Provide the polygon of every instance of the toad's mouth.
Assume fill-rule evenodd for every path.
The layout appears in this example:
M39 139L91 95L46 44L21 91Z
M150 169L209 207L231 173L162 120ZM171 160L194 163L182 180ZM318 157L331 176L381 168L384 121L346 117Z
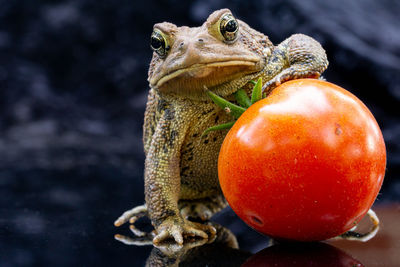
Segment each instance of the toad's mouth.
M155 77L150 80L150 85L154 88L158 89L161 92L173 92L178 93L189 92L194 93L203 91L205 86L208 88L212 88L240 78L252 73L260 71L262 67L260 61L242 60L232 60L228 61L223 61L208 63L200 63L194 64L188 67L177 69L160 77Z

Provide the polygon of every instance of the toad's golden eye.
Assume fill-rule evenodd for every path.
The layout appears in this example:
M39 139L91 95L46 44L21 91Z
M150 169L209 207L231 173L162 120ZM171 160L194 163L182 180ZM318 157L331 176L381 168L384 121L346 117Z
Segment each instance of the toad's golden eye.
M152 34L151 37L150 45L154 52L155 51L160 57L164 57L166 56L169 49L169 46L167 40L162 32L156 29L155 29Z
M220 31L226 42L231 42L235 41L238 35L239 25L235 18L234 18L232 14L228 13L228 14L223 15L220 22Z

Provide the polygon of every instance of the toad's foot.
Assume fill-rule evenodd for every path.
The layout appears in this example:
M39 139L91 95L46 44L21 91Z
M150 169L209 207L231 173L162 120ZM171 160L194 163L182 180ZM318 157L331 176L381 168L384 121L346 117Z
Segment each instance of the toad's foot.
M297 66L295 65L284 70L272 79L263 85L262 91L266 93L267 95L275 88L285 82L291 80L303 78L318 78L320 77L320 73L316 71L302 70Z
M367 232L365 233L361 233L355 232L357 225L351 229L352 230L346 232L338 237L335 238L338 239L342 239L358 241L362 242L366 242L373 238L377 233L379 229L379 220L375 212L371 209L367 212L367 214L372 224L372 225L371 229Z
M218 212L224 208L228 205L225 198L221 195L214 197L195 200L180 200L178 205L181 213L182 217L188 219L190 218L195 219L199 219L203 221L209 220L214 214Z
M173 241L171 242L164 242L156 246L155 247L162 251L166 255L171 256L182 250L185 251L189 250L195 247L201 246L205 244L211 242L206 239L199 239L192 242L183 243L185 244L180 245ZM114 237L116 240L126 245L141 246L153 246L152 238L146 237L133 237L116 234ZM215 240L210 241L212 242Z
M279 72L273 74L274 77L267 82L263 87L263 92L269 94L274 88L287 81L302 78L319 78L322 73L328 66L328 61L324 50L319 43L310 37L300 34L295 34L290 37L277 46L270 58L270 68L274 67L273 65L278 63L278 68ZM283 70L279 68L283 66Z
M172 238L180 245L182 245L184 241L184 237L187 238L193 238L198 237L209 240L214 239L216 233L216 229L210 225L206 225L189 221L178 216L172 216L167 218L157 227L156 231L157 235L154 237L153 242L156 246L157 245L162 242Z
M142 206L138 206L125 212L114 222L114 224L116 227L120 226L125 223L129 221L132 224L137 220L140 218L148 215L148 213L146 205L140 205Z
M153 245L152 240L153 239L149 237L151 236L150 234L146 236L142 237L131 237L118 234L117 234L113 237L117 240L127 245L128 245L142 246Z

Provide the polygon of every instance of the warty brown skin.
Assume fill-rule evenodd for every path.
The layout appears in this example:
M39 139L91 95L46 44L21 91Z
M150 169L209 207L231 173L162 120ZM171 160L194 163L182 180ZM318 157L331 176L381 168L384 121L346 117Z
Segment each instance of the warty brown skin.
M227 8L213 12L201 27L192 28L186 27L178 27L173 24L164 22L154 26L155 32L160 33L166 42L164 53L154 52L149 71L150 90L145 114L143 142L146 156L145 165L145 196L146 204L126 212L114 223L118 226L129 220L133 222L139 217L145 214L150 218L155 229L154 243L158 243L170 238L182 245L185 236L196 236L206 238L216 232L210 225L191 222L188 218L207 220L215 213L224 208L227 204L220 190L217 173L217 162L219 150L227 131L217 131L201 136L205 129L214 125L224 123L232 120L231 116L213 104L204 93L205 87L217 94L229 99L240 88L245 88L249 93L251 88L249 81L262 78L267 93L281 83L292 79L309 77L318 78L327 67L328 63L325 52L319 43L310 37L300 34L293 35L275 47L265 35L251 28L241 20L236 20L239 27L234 39L226 40L220 25L234 17L226 17L232 13Z

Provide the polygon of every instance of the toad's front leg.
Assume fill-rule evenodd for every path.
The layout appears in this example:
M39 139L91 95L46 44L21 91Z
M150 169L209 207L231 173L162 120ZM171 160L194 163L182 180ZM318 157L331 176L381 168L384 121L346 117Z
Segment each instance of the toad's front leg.
M180 175L180 151L188 126L184 125L185 121L183 118L175 118L180 115L169 109L166 109L158 122L146 157L145 166L145 196L148 213L156 232L153 242L156 244L172 237L179 244L183 244L183 237L188 236L206 238L208 237L207 233L211 234L215 234L215 229L211 226L201 224L188 221L181 216L178 206L181 182Z
M263 91L267 93L284 82L289 80L301 78L319 78L321 74L328 66L328 60L325 51L317 41L310 37L302 34L294 34L285 40L276 47L271 54L268 59L266 74L269 80L263 85Z

